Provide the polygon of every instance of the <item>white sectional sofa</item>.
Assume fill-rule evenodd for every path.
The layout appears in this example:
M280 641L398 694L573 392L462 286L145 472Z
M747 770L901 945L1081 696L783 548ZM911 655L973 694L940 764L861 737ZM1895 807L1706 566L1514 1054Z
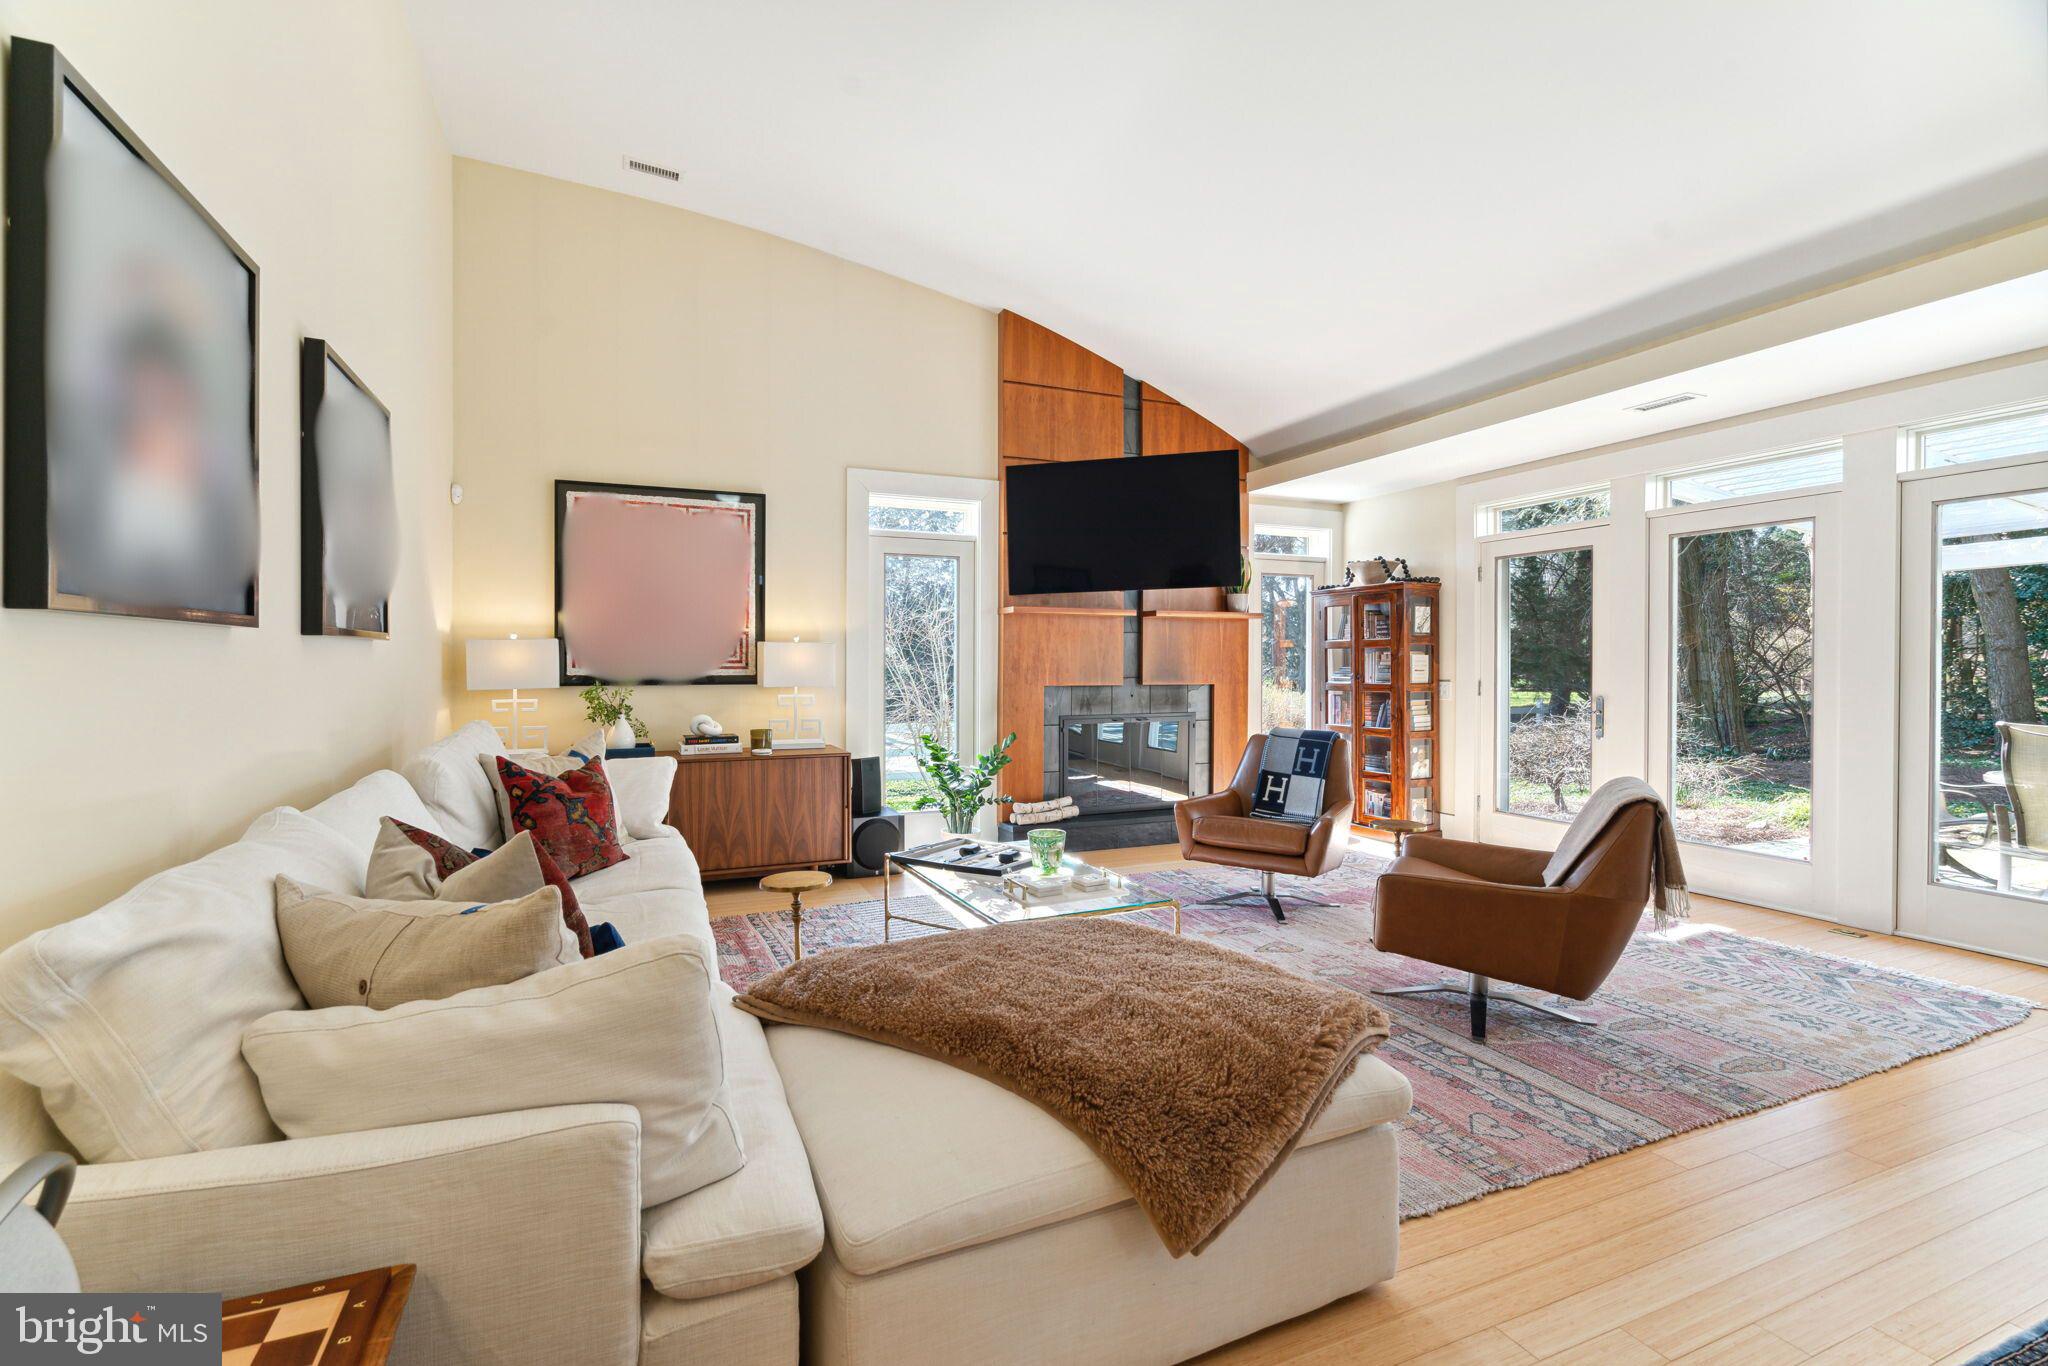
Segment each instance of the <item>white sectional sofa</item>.
M260 819L238 845L158 876L100 910L10 947L0 965L0 1013L21 1006L21 981L125 975L124 1008L158 1012L144 1047L118 1059L169 1097L156 1130L103 1139L144 1155L83 1165L62 1228L88 1289L260 1291L390 1262L419 1266L393 1360L402 1363L699 1363L884 1362L1173 1361L1353 1292L1393 1273L1396 1229L1393 1127L1409 1106L1406 1082L1367 1057L1299 1149L1227 1233L1202 1258L1169 1259L1117 1179L1066 1129L1026 1102L965 1073L893 1049L819 1031L762 1026L714 986L730 1107L747 1156L740 1172L650 1210L640 1208L638 1113L626 1104L571 1105L294 1140L229 1122L255 1085L234 1043L242 1026L278 1005L281 955L265 915L272 875L311 862L358 893L379 817L389 815L474 843L481 810L461 774L496 737L479 722L397 772L377 772L302 814L283 808ZM717 961L696 863L683 838L665 825L627 843L628 860L574 884L590 921L615 923L628 944L685 935ZM62 1141L49 1112L76 1118L80 1097L21 1060L34 1052L0 1048L0 1169Z

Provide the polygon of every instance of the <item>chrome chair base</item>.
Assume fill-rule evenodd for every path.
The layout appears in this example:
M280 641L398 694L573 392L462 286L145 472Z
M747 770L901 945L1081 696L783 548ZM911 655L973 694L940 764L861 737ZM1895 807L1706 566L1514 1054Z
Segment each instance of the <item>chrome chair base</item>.
M1209 905L1248 904L1265 904L1277 922L1286 923L1285 909L1276 891L1277 873L1262 870L1260 889L1234 892L1188 904ZM1340 904L1296 899L1292 904L1292 909L1332 908Z
M1489 1003L1496 1001L1517 1005L1566 1022L1589 1026L1598 1023L1549 1005L1534 997L1520 992L1503 990L1494 986L1488 977L1475 973L1463 981L1453 980L1433 984L1391 989L1377 989L1372 994L1387 996L1401 996L1443 993L1466 995L1469 1001L1472 1037L1478 1041L1485 1041Z

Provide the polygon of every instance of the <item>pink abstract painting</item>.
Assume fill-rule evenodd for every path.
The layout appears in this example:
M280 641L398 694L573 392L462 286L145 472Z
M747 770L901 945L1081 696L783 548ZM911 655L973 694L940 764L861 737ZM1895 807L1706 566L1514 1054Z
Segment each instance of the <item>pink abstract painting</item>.
M759 495L724 495L691 491L625 491L558 486L562 520L559 538L560 629L570 675L633 684L752 680L758 674L759 591L757 571L763 500Z

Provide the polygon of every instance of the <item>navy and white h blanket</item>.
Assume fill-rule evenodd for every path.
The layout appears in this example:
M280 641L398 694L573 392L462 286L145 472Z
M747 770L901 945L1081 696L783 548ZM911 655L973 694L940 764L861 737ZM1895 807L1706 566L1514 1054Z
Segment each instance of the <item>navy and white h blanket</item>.
M1324 794L1327 771L1337 738L1333 731L1276 726L1265 742L1251 815L1311 823L1320 818L1325 805Z

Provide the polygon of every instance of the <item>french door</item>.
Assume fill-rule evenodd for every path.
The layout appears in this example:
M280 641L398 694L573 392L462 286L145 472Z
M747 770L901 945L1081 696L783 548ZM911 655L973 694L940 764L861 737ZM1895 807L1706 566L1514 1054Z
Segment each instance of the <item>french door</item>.
M1480 838L1531 847L1551 846L1594 788L1626 767L1605 688L1629 672L1623 641L1639 633L1618 629L1611 616L1618 596L1602 581L1614 554L1612 530L1603 522L1547 532L1506 535L1480 543L1477 637L1487 658L1475 686L1480 716L1481 780L1490 790L1476 794Z
M1646 778L1664 797L1672 813L1690 886L1712 894L1795 912L1839 919L1835 898L1839 812L1834 780L1843 705L1841 671L1832 653L1840 620L1838 494L1650 515Z
M975 542L937 535L873 535L869 551L877 558L870 579L869 617L880 628L870 633L869 660L870 696L881 699L885 788L909 789L921 779L916 760L920 735L931 734L956 754L971 755L975 749Z
M2048 964L2048 598L2048 464L2027 464L1909 479L1903 484L1901 539L1902 574L1899 927L1906 934Z

